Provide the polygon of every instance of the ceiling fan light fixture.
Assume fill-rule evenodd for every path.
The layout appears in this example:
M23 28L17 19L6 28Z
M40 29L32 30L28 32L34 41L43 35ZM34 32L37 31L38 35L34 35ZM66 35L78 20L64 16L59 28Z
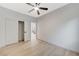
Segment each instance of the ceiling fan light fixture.
M34 7L35 10L39 10L39 8L38 7Z
M29 13L33 11L37 12L37 15L40 15L40 10L48 11L47 10L49 9L45 7L40 7L40 3L35 3L34 5L30 3L25 3L33 7L29 12Z

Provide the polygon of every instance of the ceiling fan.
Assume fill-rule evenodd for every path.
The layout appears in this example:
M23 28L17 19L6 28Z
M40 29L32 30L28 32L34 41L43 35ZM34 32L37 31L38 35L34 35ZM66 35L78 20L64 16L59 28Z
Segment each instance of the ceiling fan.
M29 9L29 13L35 10L36 12L37 10L37 14L40 15L40 14L39 10L43 10L47 11L49 9L45 7L39 7L40 5L40 3L35 3L34 5L30 3L25 3L28 5L33 7L30 11Z

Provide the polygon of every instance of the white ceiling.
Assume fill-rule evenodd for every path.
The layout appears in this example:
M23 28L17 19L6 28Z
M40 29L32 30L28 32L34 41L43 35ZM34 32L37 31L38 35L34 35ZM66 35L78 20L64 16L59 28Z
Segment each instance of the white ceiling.
M69 4L67 3L41 3L40 6L43 7L47 7L48 9L48 11L46 11L40 10L40 13L42 14L38 15L37 15L36 11L34 11L30 13L27 12L32 9L32 7L24 3L0 3L0 6L6 7L7 8L21 13L26 14L33 17L39 17L46 14L59 8L63 6ZM32 4L34 4L33 2Z

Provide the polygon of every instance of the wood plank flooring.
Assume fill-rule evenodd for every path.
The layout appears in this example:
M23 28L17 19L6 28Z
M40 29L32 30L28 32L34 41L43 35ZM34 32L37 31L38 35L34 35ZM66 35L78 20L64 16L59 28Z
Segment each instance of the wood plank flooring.
M0 56L78 56L79 54L65 49L59 47L54 45L52 45L46 42L39 40L35 40L34 42L30 41L26 42L22 42L14 44L12 44L8 46L1 48L0 49Z

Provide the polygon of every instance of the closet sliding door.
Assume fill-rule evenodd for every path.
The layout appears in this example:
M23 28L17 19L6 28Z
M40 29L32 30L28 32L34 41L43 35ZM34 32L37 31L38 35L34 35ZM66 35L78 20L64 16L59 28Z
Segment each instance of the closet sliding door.
M6 45L18 42L18 37L17 39L18 33L17 35L18 31L17 25L18 25L16 20L11 20L7 19L6 22Z

